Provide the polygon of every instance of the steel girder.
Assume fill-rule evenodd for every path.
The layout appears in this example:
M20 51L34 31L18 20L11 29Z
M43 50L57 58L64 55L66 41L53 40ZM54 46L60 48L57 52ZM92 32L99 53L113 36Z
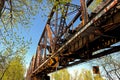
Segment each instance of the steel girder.
M36 60L34 60L35 66L34 64L35 67L31 74L33 74L30 76L34 76L38 74L43 75L47 73L53 72L57 69L55 68L61 69L67 67L83 62L99 57L112 53L118 51L119 47L113 47L107 51L100 52L102 53L100 54L94 55L92 52L103 48L110 47L110 45L119 41L120 41L119 36L114 32L118 32L120 31L119 26L120 26L119 19L119 14L120 16L119 9L117 9L117 8L119 1L120 0L114 0L110 2L112 3L106 4L106 6L102 9L101 9L99 13L95 14L88 22L86 20L84 24L79 24L75 29L71 29L71 27L74 23L81 15L84 16L85 13L83 13L81 12L81 8L75 8L80 10L78 10L78 11L71 21L67 24L66 25L67 21L66 15L67 16L69 11L68 10L70 6L65 6L71 3L68 3L65 5L62 6L66 9L63 11L64 13L63 15L62 13L59 19L58 11L61 9L58 9L54 11L54 9L56 9L56 6L54 6L50 14L46 25L42 35L38 44L38 46L41 48L36 50ZM53 67L50 65L48 65L49 63L52 59L52 58L56 59L54 58L57 57L60 59L58 61L60 66ZM68 40L64 35L67 33L72 33L72 35L68 36ZM42 58L41 64L40 62L39 62L41 58ZM81 19L85 21L84 17ZM77 59L79 59L78 61L74 61ZM100 43L101 44L96 44L96 43ZM72 62L72 64L68 63L71 62ZM42 57L37 57L40 56ZM39 56L38 54L39 52Z

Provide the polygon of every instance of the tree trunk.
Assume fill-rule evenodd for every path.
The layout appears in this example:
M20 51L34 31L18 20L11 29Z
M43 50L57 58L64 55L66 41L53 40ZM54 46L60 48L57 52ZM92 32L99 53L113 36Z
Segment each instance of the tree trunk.
M3 6L4 8L5 1L6 0L0 0L0 17L1 17Z

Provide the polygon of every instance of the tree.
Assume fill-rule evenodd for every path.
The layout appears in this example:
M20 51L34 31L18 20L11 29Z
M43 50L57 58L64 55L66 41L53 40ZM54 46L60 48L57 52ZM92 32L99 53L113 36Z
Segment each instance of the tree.
M52 73L51 77L52 75L52 79L59 80L70 80L70 75L67 69L63 69L63 70L58 71L54 73Z
M82 69L81 74L80 72L78 80L93 80L93 77L91 71L84 69Z
M21 70L16 73L17 76L17 74L22 75L23 75L24 78L24 72L20 72L24 69L23 65L24 66L23 60L24 60L25 53L26 55L27 50L29 47L30 42L29 41L25 41L24 38L22 38L16 34L12 35L9 36L9 35L5 37L4 34L1 39L0 42L1 40L1 44L0 44L2 48L0 50L0 71L1 69L0 74L0 80L9 80L5 78L8 77L6 78L10 78L12 75L14 76L15 74L9 74L11 72L15 73L14 71L16 68L16 72L18 70ZM17 80L20 78L16 77L18 78ZM20 80L22 78L21 76ZM13 80L15 79L10 79ZM19 66L21 67L18 67Z
M0 74L0 80L6 80L4 79L8 80L4 77L10 78L10 76L6 76L6 73L8 73L10 68L12 71L11 66L13 69L13 65L10 64L13 64L13 60L18 59L14 57L18 57L17 56L22 58L20 58L23 62L24 58L25 54L26 54L28 49L29 49L29 45L31 44L31 41L27 39L25 39L23 35L19 34L20 33L18 29L11 27L13 28L9 28L5 26L7 25L3 25L3 26L0 30L1 30L0 33L1 34L0 37L0 47L1 45L0 52L0 71L1 69ZM21 64L22 66L25 64ZM17 68L19 69L18 66ZM9 75L11 75L10 73ZM14 75L13 73L12 75ZM11 80L13 80L12 78ZM13 70L14 72L14 69ZM24 76L24 73L23 74Z
M73 72L74 75L71 75L71 79L69 80L79 80L79 71L78 70L74 70L74 74Z
M116 53L112 54L105 56L104 56L100 58L96 59L96 62L95 60L93 64L99 65L101 67L101 71L102 71L101 75L105 75L103 76L110 80L115 80L113 79L118 80L120 79L120 64L119 57L120 59L119 52Z
M23 65L23 61L20 56L16 56L16 58L15 56L7 66L8 67L6 72L5 73L3 78L1 79L4 80L24 80L25 68Z
M33 1L27 0L0 0L1 1L2 1L2 7L0 4L0 16L1 20L0 25L0 80L8 80L8 78L12 80L16 79L15 80L16 80L20 79L24 77L24 71L23 73L22 69L24 69L24 63L20 63L24 60L25 53L26 55L28 48L29 50L29 44L30 46L31 42L29 39L25 39L25 38L19 30L23 28L19 28L23 26L26 28L27 24L30 25L32 24L28 24L32 17L32 16L36 14L37 10L36 4L32 4L35 2ZM23 77L19 78L17 77L12 78L10 77L14 75L20 75ZM13 69L19 70L22 70L17 73ZM14 60L18 60L19 62L18 62ZM16 67L17 65L21 67ZM17 74L12 74L15 73ZM10 73L11 72L13 73ZM9 73L11 74L8 74Z
M2 1L2 4L0 8L4 10L2 11L4 12L0 11L1 15L0 16L3 24L7 26L7 27L11 27L9 25L13 24L12 25L13 27L16 23L16 25L21 25L25 27L27 26L25 25L30 25L30 21L34 18L32 17L37 14L40 10L41 8L42 12L45 8L46 11L45 12L52 8L51 6L53 6L53 4L58 4L58 2L57 0L45 0L47 1L42 0L0 0L1 1ZM66 0L66 1L64 0L60 0L59 2L62 3L70 2L72 0ZM48 5L45 5L46 4Z
M101 74L93 74L93 72L91 70L83 69L82 68L81 72L75 71L74 74L75 72L75 76L70 80L105 80L99 75Z
M97 0L93 1L91 5L89 7L92 11L97 5L98 7L98 3L99 4L104 0Z
M23 37L19 31L20 27L25 26L23 27L28 27L26 26L31 25L30 22L33 18L33 16L37 14L38 10L40 4L38 2L42 3L43 0L0 0L0 1L4 1L2 5L3 5L0 11L1 14L0 15L1 20L0 27L0 46L3 48L0 48L0 56L1 54L0 61L0 78L1 80L4 79L9 79L13 80L17 78L9 78L11 77L9 76L13 76L15 72L16 74L16 75L21 73L17 73L12 69L14 68L17 70L15 71L23 69L23 67L21 66L25 65L18 62L14 60L16 59L17 60L16 56L22 57L21 58L22 61L24 58L25 53L26 53L30 43L29 40L26 40L25 37ZM56 4L58 3L57 0L47 0L47 3L51 3L50 5ZM70 2L70 0L64 1L65 0L60 0L60 2L64 4L64 3L69 2ZM21 65L20 69L19 67L12 66L14 65ZM69 75L70 74L65 74L65 76L69 76ZM11 74L7 74L10 72L12 72ZM22 71L21 76L23 73ZM69 80L69 77L68 78L67 80ZM14 63L15 61L16 63L16 64ZM17 76L18 80L19 78Z
M37 14L38 8L38 6L37 1L25 0L4 0L4 3L6 3L3 7L3 13L1 13L2 15L1 14L1 19L3 24L8 26L8 25L12 24L16 25L14 24L18 25L18 22L20 24L21 22L21 25L25 25L29 23L30 19L32 19L32 16L36 14Z

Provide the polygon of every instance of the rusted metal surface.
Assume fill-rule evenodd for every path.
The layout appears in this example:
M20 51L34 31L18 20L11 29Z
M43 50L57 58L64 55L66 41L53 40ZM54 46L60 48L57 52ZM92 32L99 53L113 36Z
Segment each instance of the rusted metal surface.
M82 25L84 26L88 21L88 17L87 6L85 0L80 0L81 5L82 17L81 15L82 19Z
M120 47L111 47L111 45L119 41L120 41L120 38L118 34L120 31L120 9L116 7L119 6L120 2L119 0L114 0L104 4L103 8L102 8L94 15L93 16L95 17L90 17L90 20L88 16L89 15L91 15L87 13L87 9L86 8L95 0L88 0L88 2L86 4L84 0L80 0L83 1L84 5L82 7L69 3L63 4L65 5L60 4L59 6L63 6L64 10L62 11L64 12L59 14L60 15L62 16L58 17L58 13L59 13L60 9L57 9L56 8L56 4L53 8L49 16L48 20L45 26L45 28L40 39L36 53L36 56L32 58L32 60L30 64L30 66L27 73L28 73L28 78L31 78L31 79L32 80L36 80L32 78L36 77L40 77L36 79L38 80L43 77L47 74L55 71L57 67L58 70L64 68L80 63L99 57L118 51ZM68 14L73 12L76 11L77 9L77 11L72 20L71 20L66 19L69 18ZM82 21L79 22L78 26L74 27L76 28L71 28L80 17L82 17ZM98 50L103 49L106 48L110 48L110 49L97 54L92 53ZM73 9L75 10L69 11L69 7L72 7L76 9ZM55 12L53 9L55 9L57 10ZM78 61L74 61L77 59L78 59ZM84 24L82 23L83 21L84 23ZM27 80L31 80L29 79L27 79ZM83 10L84 12L81 11Z

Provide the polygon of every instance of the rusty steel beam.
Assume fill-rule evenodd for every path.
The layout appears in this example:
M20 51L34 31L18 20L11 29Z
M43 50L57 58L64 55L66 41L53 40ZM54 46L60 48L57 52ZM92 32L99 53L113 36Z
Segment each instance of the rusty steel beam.
M101 56L110 55L108 54L114 53L120 51L120 46L115 46L111 47L108 48L111 48L100 53L94 55L87 59L80 59L76 61L73 61L73 63L69 64L66 66L64 66L60 68L58 68L58 70L69 67L76 65L80 63L86 62L93 59L103 57Z
M65 44L65 45L63 45L61 48L58 49L58 51L56 53L54 53L54 55L51 56L52 57L56 55L58 53L64 48L79 35L84 31L94 22L92 20L84 27L78 33L76 33L76 35L71 38L70 40L68 40ZM101 17L106 11L103 10L103 11L101 11L101 13L98 14L98 16L95 17L93 20L96 19L96 20ZM110 5L108 5L109 7L113 7L113 5L116 5L112 3L115 3L115 2L112 2ZM49 59L45 61L44 63L48 62L49 60ZM38 71L36 70L34 71L35 74L35 71ZM112 6L111 4L113 4ZM43 64L41 66L45 64ZM38 68L39 69L40 67ZM110 8L109 8L110 9Z
M45 26L46 28L47 24L50 24L50 22L55 12L56 8L56 6L59 4L54 4L54 5L48 17L48 19ZM38 44L39 46L41 41L41 40L44 35L45 31L45 27L44 29L41 36L39 41Z
M51 25L51 20L55 12L57 12L56 5L57 7L57 5L58 4L54 5L48 17L48 19L46 25L47 27L48 24ZM45 29L44 29L41 37L39 41L38 46L40 44L41 40L44 35L46 31ZM54 30L53 32L51 28L51 30L55 36L57 37L56 34L57 36L60 32L57 32L57 30L55 32L57 33L54 33ZM65 18L65 17L67 14L64 15L64 17L63 17L63 13L61 19L62 20L64 18ZM67 7L70 5L66 4L65 7ZM57 26L54 28L58 29L57 27L61 28L58 26ZM56 19L55 19L56 21L58 20ZM65 19L63 20L65 21ZM66 5L67 5L68 6L66 6ZM67 13L67 12L66 11L66 13ZM59 13L57 13L57 14L58 14ZM61 24L61 23L60 22L60 24ZM56 23L56 25L57 25L57 24ZM58 30L59 31L61 30Z
M46 27L48 38L50 41L50 46L52 51L52 55L54 52L54 45L55 47L53 40L52 33L50 29L50 25L48 24L47 23Z
M87 6L85 0L80 0L81 4L81 7L82 11L81 9L82 13L82 24L85 25L88 21L88 17Z
M62 38L60 37L64 34L64 30L65 30L67 26L66 21L68 10L69 6L65 6L65 4L63 8L65 9L62 11L62 13L59 25L58 28L59 26L58 31L56 41L56 42Z
M98 14L94 19L93 17L93 20L92 20L79 31L74 35L76 36L74 36L69 40L65 43L65 45L63 45L59 50L58 48L58 52L62 50L64 48L66 47L64 46L66 46L71 42L79 35L83 32L94 23L94 20L96 20L97 21L102 15L106 13L106 11L103 11L106 9L103 10L99 13ZM112 3L108 5L109 9L114 6L112 5L115 5L116 3L116 1L113 1Z
M93 55L92 58L96 58L100 57L113 53L120 51L120 46L114 46L110 47L110 49L106 50L103 51L103 52Z
M41 46L38 46L37 48L35 60L36 60L35 65L34 69L35 67L35 69L40 65L42 57L41 54Z
M48 17L47 24L50 24L51 19L55 12L56 6L57 5L54 5Z
M75 16L70 22L67 26L65 30L64 29L64 34L67 30L68 29L74 24L74 22L79 18L80 18L82 8L81 10L81 7L78 7L78 11L79 10L77 14ZM93 0L89 0L86 4L87 4L87 7L91 4ZM77 6L76 4L75 6ZM68 14L69 14L69 13L68 12Z
M114 0L110 2L112 3L107 4L104 8L100 10L100 12L96 14L96 16L87 23L86 24L86 25L78 29L76 33L68 40L61 46L55 49L53 54L46 58L37 68L32 71L31 76L43 75L49 73L54 72L56 68L54 67L58 67L58 69L60 69L74 65L78 63L84 62L92 59L106 55L117 51L119 47L113 47L107 51L104 51L98 54L93 54L91 53L102 48L110 47L110 45L120 40L118 37L115 32L119 32L120 30L118 30L120 25L119 21L119 10L116 10L116 6L119 1L120 0ZM46 50L48 49L47 46L52 49L52 47L57 47L57 45L51 46L54 44L56 44L53 38L58 38L55 36L53 36L52 26L49 25L49 27L45 28L41 38L39 42L39 46L43 47L44 50ZM56 59L57 58L60 66L57 66L53 67L50 65L48 64L53 64L52 61L52 60ZM73 19L69 24L69 28L71 25L73 20L74 23L75 22L77 18L81 15L81 12L78 12ZM73 62L73 64L69 64L69 62ZM59 32L61 34L66 32ZM79 61L74 61L77 59L79 59ZM45 51L45 54L43 55L47 56ZM65 25L65 20L63 21ZM49 42L49 45L47 45L48 43L46 42ZM36 57L36 61L38 60ZM110 11L114 10L113 11L113 12ZM81 25L77 26L80 27L80 26ZM59 42L58 40L57 44ZM55 15L50 15L53 16ZM113 33L114 33L116 34L112 34ZM100 44L95 44L98 43ZM34 62L37 63L39 62ZM57 16L56 18L58 18ZM61 38L60 36L59 38ZM37 51L36 53L38 53ZM66 13L67 15L67 12ZM106 16L107 15L109 16ZM111 17L112 16L114 17ZM52 20L52 17L51 18ZM115 20L116 19L118 20ZM112 24L109 24L110 23ZM32 65L31 66L32 68Z

